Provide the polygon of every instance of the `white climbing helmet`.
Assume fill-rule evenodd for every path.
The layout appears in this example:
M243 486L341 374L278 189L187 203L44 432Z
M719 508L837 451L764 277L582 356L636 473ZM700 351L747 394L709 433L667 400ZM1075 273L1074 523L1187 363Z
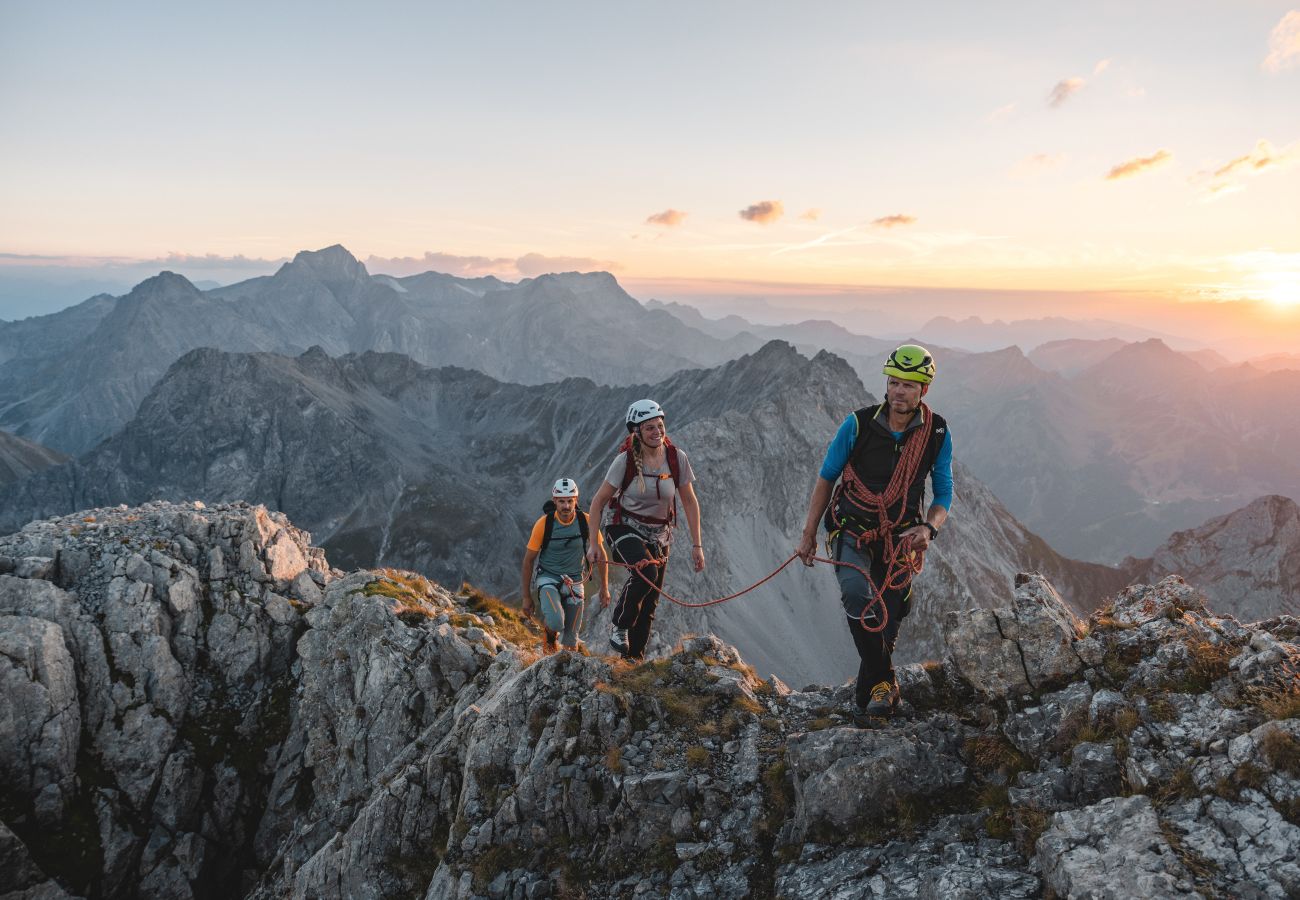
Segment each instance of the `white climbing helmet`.
M664 411L654 400L644 399L634 402L629 406L626 416L626 425L629 432L633 431L641 424L652 419L664 417Z
M552 495L553 498L566 497L578 498L579 494L577 482L569 478L560 478L553 484Z

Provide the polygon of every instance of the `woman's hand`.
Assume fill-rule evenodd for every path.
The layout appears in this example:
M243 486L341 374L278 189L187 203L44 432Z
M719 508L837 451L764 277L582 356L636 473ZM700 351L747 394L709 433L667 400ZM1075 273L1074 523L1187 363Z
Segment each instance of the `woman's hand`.
M532 618L534 613L534 605L530 596L523 600L522 608L522 612L525 617Z
M692 546L692 558L695 572L700 572L704 570L705 566L705 558L702 546L697 544Z
M603 587L599 593L599 601L601 610L608 609L612 600L611 593L608 587Z
M594 567L607 561L603 547L600 542L594 542L588 547L587 558L588 562Z

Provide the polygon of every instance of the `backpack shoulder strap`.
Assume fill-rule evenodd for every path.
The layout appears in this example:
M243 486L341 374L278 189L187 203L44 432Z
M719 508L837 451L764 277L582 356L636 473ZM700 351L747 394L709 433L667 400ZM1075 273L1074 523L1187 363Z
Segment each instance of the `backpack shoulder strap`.
M580 509L577 512L578 523L580 532L585 556L588 546L590 530L588 514Z
M546 516L542 541L541 551L543 551L549 546L556 520L555 506L552 501L548 501L543 507L543 512Z
M666 457L673 482L675 488L680 488L681 484L681 473L678 449L665 437Z

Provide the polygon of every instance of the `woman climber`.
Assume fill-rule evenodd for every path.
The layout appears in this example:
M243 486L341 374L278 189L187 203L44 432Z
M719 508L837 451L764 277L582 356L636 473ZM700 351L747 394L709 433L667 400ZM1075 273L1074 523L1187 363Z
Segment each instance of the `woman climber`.
M630 404L625 421L628 434L590 505L590 519L602 523L614 560L630 568L612 613L610 646L628 659L643 659L663 581L675 523L676 502L680 499L692 542L692 562L697 573L706 567L701 537L700 506L693 487L694 476L686 453L672 444L667 436L663 411L655 401L646 399ZM595 565L606 561L604 545L592 542L587 557Z

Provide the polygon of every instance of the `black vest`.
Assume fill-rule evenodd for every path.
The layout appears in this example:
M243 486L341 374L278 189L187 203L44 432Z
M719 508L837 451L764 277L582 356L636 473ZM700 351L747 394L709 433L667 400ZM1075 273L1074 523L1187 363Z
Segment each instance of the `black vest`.
M882 406L860 408L854 414L857 419L857 437L848 460L859 478L869 490L879 494L886 488L899 461L904 443L911 438L911 429L904 434L903 440L896 442L892 432L875 418ZM922 506L926 478L930 475L947 434L946 419L931 410L927 442L914 480L908 487L903 502L889 509L890 519L910 527L924 520ZM828 532L846 527L855 532L872 529L878 524L874 518L843 497L841 484L824 520Z

